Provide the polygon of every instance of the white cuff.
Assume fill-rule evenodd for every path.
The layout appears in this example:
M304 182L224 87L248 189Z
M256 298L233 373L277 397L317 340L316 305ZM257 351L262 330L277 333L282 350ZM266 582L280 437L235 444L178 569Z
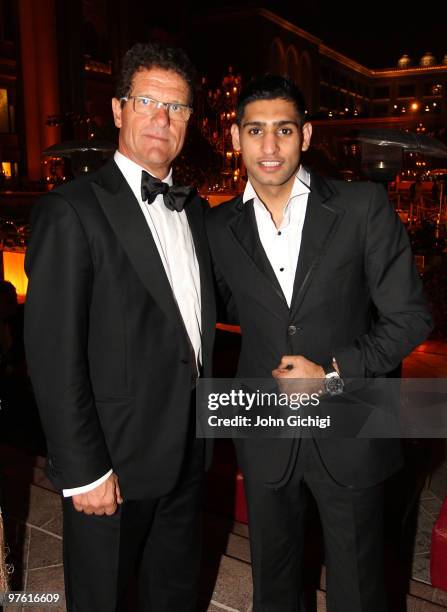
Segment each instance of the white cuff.
M85 493L94 489L101 484L114 472L111 468L106 474L94 482L84 486L68 489L63 489L62 492L64 497L69 497L80 494Z

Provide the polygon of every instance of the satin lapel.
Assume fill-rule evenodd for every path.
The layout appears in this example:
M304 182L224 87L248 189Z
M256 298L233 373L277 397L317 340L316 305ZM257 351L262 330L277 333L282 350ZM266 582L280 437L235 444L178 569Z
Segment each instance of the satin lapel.
M211 328L211 324L207 319L212 316L212 312L214 309L214 291L212 277L212 272L210 256L204 222L204 210L200 198L196 196L186 203L185 210L192 235L197 259L199 264L202 312L201 316L202 320L202 334Z
M263 275L281 300L288 306L280 285L260 240L257 228L256 219L252 199L243 204L242 197L235 207L237 212L232 220L228 223L228 227L235 240L250 260Z
M111 160L98 174L99 181L92 183L93 190L104 213L139 277L148 291L157 301L165 312L171 312L173 316L179 316L179 312L157 248L140 207L133 193L115 163Z
M297 268L294 283L293 295L291 307L291 317L295 316L300 307L308 289L340 221L343 216L344 212L333 204L334 194L325 180L311 174L311 193L309 194Z

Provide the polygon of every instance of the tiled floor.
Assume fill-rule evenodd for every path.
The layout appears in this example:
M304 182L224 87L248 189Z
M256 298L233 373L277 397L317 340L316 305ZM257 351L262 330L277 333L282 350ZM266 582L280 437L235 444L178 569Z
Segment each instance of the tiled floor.
M1 465L6 465L5 492L8 500L7 537L12 553L15 569L12 579L12 587L16 590L60 593L63 599L63 578L60 498L43 475L43 459L36 458L37 465L32 466L32 459L12 449L2 448L0 452ZM251 575L248 530L245 524L233 523L222 517L207 513L205 523L205 545L206 553L203 570L202 611L251 612ZM407 610L422 612L438 609L447 609L447 594L429 586L429 557L431 532L441 501L431 490L427 489L422 494L419 510L418 529L413 567L413 580L411 584ZM318 593L318 612L324 612L324 590ZM50 610L65 612L64 603ZM219 533L224 535L224 544L214 537ZM441 487L441 479L436 477L436 488ZM42 612L46 608L32 607L34 611ZM436 602L446 607L440 608L429 602ZM17 612L17 608L4 608L10 612ZM33 484L26 484L29 478L33 478ZM322 583L324 589L324 575Z
M60 499L43 476L41 459L37 459L37 466L24 471L28 476L32 475L36 484L27 484L23 474L23 468L30 461L11 449L1 448L0 456L3 466L6 458L10 466L5 481L9 510L7 536L11 549L15 569L12 579L12 587L17 590L61 593L62 605L51 608L56 612L66 612L63 600L63 579ZM223 517L207 514L205 522L205 548L207 552L204 561L203 575L202 604L201 612L251 612L251 575L248 530L245 524L233 523ZM429 554L427 544L431 531L431 526L440 502L431 491L426 490L422 497L420 507L420 520L414 565L414 576L418 576L418 581L411 581L410 595L407 599L407 611L424 612L447 609L447 594L430 586L426 560ZM325 612L324 590L317 593L317 612ZM218 533L225 534L224 540L228 537L222 551L222 541L215 540ZM50 608L32 607L33 612L43 612ZM18 608L5 608L5 611L16 612ZM28 512L22 512L28 506ZM216 568L216 553L218 560ZM322 583L324 589L324 575Z
M39 457L33 457L9 447L0 447L0 464L5 477L4 486L8 504L7 529L7 539L12 552L11 559L16 567L12 577L12 587L16 590L48 592L58 592L63 597L62 541L61 532L61 508L59 495L53 490L43 471L44 460ZM205 554L203 566L202 607L201 612L251 612L251 574L248 530L246 525L232 522L220 516L207 514L205 518ZM413 579L409 584L406 612L426 612L447 610L447 593L431 587L429 576L429 563L431 532L441 504L447 493L447 463L441 462L421 496L418 513L416 538L412 572ZM447 377L447 346L426 344L406 362L404 372L405 376ZM323 572L321 590L317 592L316 611L321 612L325 611L324 576ZM60 606L49 608L39 607L25 608L22 610L66 612L63 600ZM17 612L18 608L4 608L12 612Z

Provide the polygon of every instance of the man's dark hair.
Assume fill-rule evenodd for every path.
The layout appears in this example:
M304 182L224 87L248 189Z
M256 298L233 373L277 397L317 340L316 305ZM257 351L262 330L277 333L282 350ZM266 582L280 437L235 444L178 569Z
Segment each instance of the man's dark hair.
M182 49L178 48L164 46L157 43L135 43L126 53L123 59L120 73L118 77L116 89L116 98L120 99L130 94L132 87L132 82L135 75L138 71L146 69L159 68L173 71L182 77L188 85L189 89L189 103L191 104L193 100L194 88L196 72L191 62L186 54Z
M271 100L279 98L290 101L294 104L298 114L301 126L305 121L305 101L302 93L293 80L289 77L272 74L266 74L262 76L254 78L241 92L238 99L236 122L240 125L247 105L252 102L260 100Z

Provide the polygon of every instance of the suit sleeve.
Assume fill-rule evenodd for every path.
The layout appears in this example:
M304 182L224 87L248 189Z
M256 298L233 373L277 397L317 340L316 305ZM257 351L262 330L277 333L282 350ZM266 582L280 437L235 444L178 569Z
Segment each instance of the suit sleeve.
M211 209L207 202L207 209L205 213L205 223L213 266L213 277L216 300L217 322L238 325L239 323L239 316L237 310L236 303L232 292L219 268L213 251L214 243L212 232L213 232L210 217Z
M112 467L96 410L90 381L87 353L88 343L89 305L93 279L93 265L86 236L78 215L70 204L58 194L52 193L43 198L34 208L32 219L31 241L26 254L25 267L29 280L25 314L25 343L28 368L47 441L49 471L56 485L62 489L82 486L98 479Z
M213 262L214 278L216 298L217 318L217 322L224 323L239 325L239 317L235 301L232 292L215 262Z
M422 284L416 269L408 236L405 228L389 203L385 190L379 185L375 185L368 210L365 234L365 269L370 295L377 311L377 315L368 333L356 339L352 345L335 348L334 356L344 377L372 377L385 374L393 369L418 345L425 340L432 328L432 321L423 292Z

